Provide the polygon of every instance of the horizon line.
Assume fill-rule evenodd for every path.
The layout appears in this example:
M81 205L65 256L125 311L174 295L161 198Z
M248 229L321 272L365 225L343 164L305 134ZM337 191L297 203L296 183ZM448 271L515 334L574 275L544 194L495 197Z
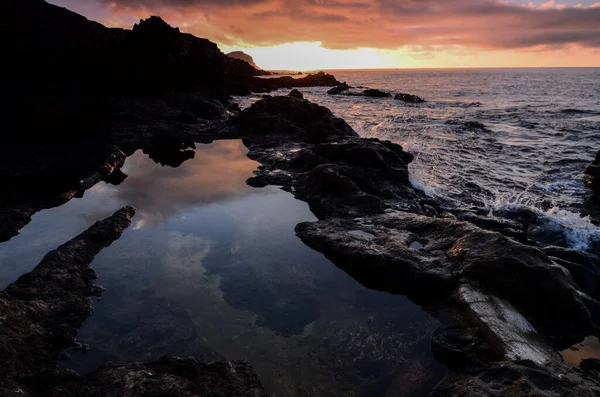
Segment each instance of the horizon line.
M271 72L301 72L306 73L322 71L393 71L416 70L464 70L495 69L499 70L502 69L600 69L600 65L596 66L508 66L492 67L488 66L476 67L431 67L409 68L398 67L396 68L339 68L308 69L304 70L298 69L262 69Z

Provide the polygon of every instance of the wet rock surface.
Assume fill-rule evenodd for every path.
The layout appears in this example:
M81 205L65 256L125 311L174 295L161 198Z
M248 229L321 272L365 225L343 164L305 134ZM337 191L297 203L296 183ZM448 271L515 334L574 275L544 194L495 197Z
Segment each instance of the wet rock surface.
M296 231L300 238L311 247L323 253L335 263L368 287L406 295L418 302L443 301L465 280L494 292L506 299L533 321L540 332L546 335L559 347L566 347L582 339L587 334L594 333L599 319L592 317L586 306L586 302L580 296L581 292L565 268L556 264L541 250L517 242L498 233L485 231L467 222L429 217L405 212L395 212L378 216L353 219L333 219L312 223L302 223L297 226ZM353 231L368 233L371 237L357 236ZM412 248L414 241L419 243L418 248Z
M249 150L248 156L264 165L248 183L253 186L280 185L301 199L308 202L314 214L322 218L336 214L340 216L354 216L382 213L387 207L409 209L419 213L432 213L436 211L426 197L409 184L408 165L413 159L412 155L403 151L401 146L388 141L361 138L342 120L334 117L329 110L307 101L291 97L274 97L261 100L234 118L227 134L243 137Z

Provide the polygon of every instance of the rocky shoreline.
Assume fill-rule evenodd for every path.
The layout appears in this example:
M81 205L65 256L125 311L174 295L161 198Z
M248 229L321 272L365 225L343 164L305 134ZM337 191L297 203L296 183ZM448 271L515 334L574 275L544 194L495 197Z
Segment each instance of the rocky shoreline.
M442 324L431 340L435 358L451 371L431 394L437 396L600 396L600 360L587 359L577 368L568 368L557 352L600 332L600 259L592 253L552 246L535 232L535 215L509 218L492 217L477 209L453 209L416 189L409 183L409 165L414 157L393 142L361 138L347 123L323 107L303 99L299 90L289 96L267 97L240 112L229 96L293 87L324 86L346 89L336 78L323 72L301 78L281 77L262 79L251 66L226 58L213 43L184 34L155 17L136 25L132 31L107 29L73 13L38 0L12 1L5 14L16 18L1 26L22 32L18 45L32 47L40 17L50 22L44 25L50 41L86 32L87 44L100 46L102 55L112 57L131 51L130 42L136 45L138 59L157 59L163 73L178 74L153 87L158 70L148 68L115 94L101 93L90 103L86 92L79 113L68 108L81 97L69 92L55 93L66 110L53 115L46 128L54 134L45 141L29 143L18 136L42 124L34 119L48 110L47 92L63 79L76 79L71 84L85 84L85 74L61 77L58 65L51 65L57 80L34 87L40 102L24 104L24 95L15 91L16 116L26 114L32 121L10 124L16 138L3 147L2 182L13 189L0 201L0 242L14 237L35 212L67 203L100 181L118 184L127 177L120 169L129 155L142 148L156 163L174 167L194 156L194 143L225 139L243 139L250 158L262 164L247 184L257 187L276 184L308 204L320 221L296 225L296 233L303 241L368 288L405 295L435 315ZM118 238L130 223L136 209L127 206L47 255L32 272L22 276L0 294L0 356L6 365L0 380L2 395L157 395L267 395L249 365L241 362L202 364L190 358L167 357L149 364L108 364L85 376L55 371L60 352L74 344L76 332L91 312L90 296L101 292L90 264L95 254ZM588 183L594 188L598 159L588 167ZM421 98L399 93L399 99L418 104ZM66 62L79 61L75 42ZM79 32L57 30L66 21ZM103 106L100 115L87 112L99 103ZM200 78L192 70L200 64L205 75ZM148 42L162 43L149 52ZM131 59L124 61L125 68L136 66ZM23 12L26 6L35 11L33 15ZM30 62L32 54L17 60ZM392 96L369 92L368 96ZM117 82L133 76L125 74Z

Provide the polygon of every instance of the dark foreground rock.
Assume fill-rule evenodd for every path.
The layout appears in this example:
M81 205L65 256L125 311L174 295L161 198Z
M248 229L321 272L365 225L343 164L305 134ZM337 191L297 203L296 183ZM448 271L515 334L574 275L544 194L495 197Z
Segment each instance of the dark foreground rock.
M201 364L193 358L164 357L152 363L113 363L103 366L89 375L80 376L69 373L58 373L51 375L32 377L26 381L32 396L71 397L87 396L92 397L113 397L130 396L149 397L153 396L172 397L192 397L199 396L222 397L236 396L245 397L262 397L266 395L261 384L249 364L242 362L219 362L211 364Z
M394 100L399 100L404 102L416 104L425 103L426 101L418 96L416 95L404 93L399 93L394 96Z
M350 219L335 218L317 222L297 224L296 232L305 243L324 254L354 278L369 288L407 295L410 299L427 307L441 318L444 326L437 331L433 339L435 358L449 367L451 373L434 391L434 396L502 396L506 395L517 396L597 396L600 391L598 375L592 377L581 370L567 368L557 352L582 340L587 335L597 335L600 318L597 284L598 258L578 251L553 248L546 251L520 243L496 232L485 231L469 222L418 215L405 212L391 212L381 215ZM537 390L537 377L545 379L549 387Z

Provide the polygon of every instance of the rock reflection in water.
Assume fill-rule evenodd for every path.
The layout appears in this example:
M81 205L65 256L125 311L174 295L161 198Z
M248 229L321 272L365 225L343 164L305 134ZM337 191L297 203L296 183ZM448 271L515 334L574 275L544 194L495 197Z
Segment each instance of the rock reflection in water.
M115 189L104 185L99 185L93 189L99 190L110 189L106 193L107 199L130 203L140 209L134 227L138 229L147 224L157 225L189 208L213 202L226 200L257 192L245 184L245 180L252 175L258 164L245 156L247 150L239 140L224 140L208 145L198 144L193 161L185 161L185 166L177 168L156 165L152 160L140 151L127 159L123 171L128 177L127 182Z
M87 192L83 198L53 210L40 213L22 234L10 242L13 250L27 257L27 245L33 241L43 241L37 246L45 246L57 229L60 234L85 225L125 202L138 206L138 223L124 234L121 239L98 255L92 266L100 275L99 284L107 288L101 300L95 302L95 312L78 334L79 342L89 344L92 350L84 354L74 352L61 366L87 373L108 360L151 360L166 354L193 356L205 361L245 359L251 363L270 394L280 396L376 395L397 396L426 396L445 373L443 367L435 363L430 353L430 334L437 324L433 318L403 297L367 290L319 254L305 246L294 234L294 227L298 222L315 220L307 205L275 187L252 189L244 183L258 164L245 157L246 150L240 141L220 141L210 145L199 145L195 158L176 168L161 167L139 152L128 159L123 171L129 176L118 186L102 184ZM0 263L22 263L12 254L8 255L0 244Z

